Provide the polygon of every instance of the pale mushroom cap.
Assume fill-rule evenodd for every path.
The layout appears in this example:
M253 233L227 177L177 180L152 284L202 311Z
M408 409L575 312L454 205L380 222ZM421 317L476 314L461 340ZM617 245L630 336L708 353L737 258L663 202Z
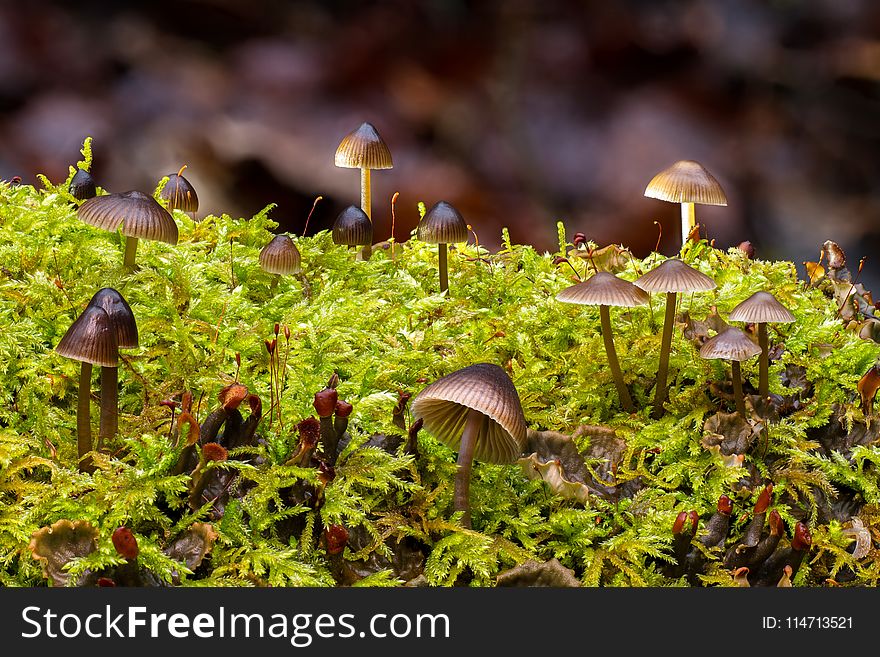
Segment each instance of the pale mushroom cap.
M633 307L646 304L648 300L648 294L628 281L620 278L609 272L598 272L587 280L564 289L557 294L556 299L562 302L586 305L601 305L623 307Z
M511 463L521 456L527 440L527 429L521 404L514 385L504 370L496 365L482 363L470 366L447 375L423 389L412 403L412 412L415 418L422 418L426 429L442 442L454 449L459 448L469 409L477 410L486 416L476 441L474 459L494 463Z
M301 269L301 256L296 246L290 237L286 235L278 235L261 250L259 260L261 268L269 273L285 275L299 273Z
M125 349L133 349L139 346L138 332L134 315L129 305L122 295L115 289L107 287L100 290L93 296L88 305L100 307L107 313L116 332L118 348Z
M417 229L417 239L424 242L434 244L467 242L468 230L467 224L462 215L449 203L445 201L439 201L429 209L419 223Z
M648 292L655 293L708 291L713 289L717 286L714 280L678 259L668 259L635 281L634 285Z
M373 228L371 220L362 209L353 205L343 210L338 216L332 228L332 239L334 243L343 245L354 246L372 244Z
M699 352L701 358L708 359L723 359L737 361L745 361L761 353L761 348L756 344L740 329L731 327L718 334L704 343Z
M185 212L197 212L199 205L199 200L195 190L191 183L183 176L177 173L168 174L168 181L160 193L160 197L168 201L170 209L179 209Z
M74 322L59 342L55 349L57 353L68 358L104 367L118 367L118 345L115 328L108 314L101 308L97 306L88 306Z
M728 205L726 195L717 180L698 162L687 160L683 160L675 163L666 169L655 175L646 188L644 196L675 203L691 203L724 206Z
M340 143L335 154L335 166L349 168L388 169L393 168L392 156L387 146L372 124L365 122L355 130L344 137Z
M84 202L78 209L77 217L88 224L113 232L121 227L123 235L142 239L161 241L172 245L178 242L178 229L173 217L149 195L136 191L94 197Z
M757 323L790 323L795 321L795 316L771 294L763 291L759 291L737 305L729 315L729 320L738 322Z

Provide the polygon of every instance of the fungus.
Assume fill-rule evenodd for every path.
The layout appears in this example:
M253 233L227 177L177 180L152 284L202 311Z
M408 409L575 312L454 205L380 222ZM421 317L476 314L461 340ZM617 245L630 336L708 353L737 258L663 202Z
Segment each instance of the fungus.
M770 293L759 291L737 305L729 315L729 320L756 324L758 331L758 341L761 351L759 363L759 396L767 397L769 390L769 379L768 375L769 363L769 351L767 327L767 323L790 323L795 321L794 315L786 308Z
M178 229L171 214L156 201L153 197L138 191L129 192L99 196L85 201L78 209L78 218L88 224L109 231L120 229L125 238L124 266L134 270L138 239L161 241L173 245L178 243Z
M462 216L452 205L445 201L439 201L429 209L419 223L417 229L417 239L438 246L440 292L448 292L447 244L454 243L466 242L468 237L468 229L467 224Z
M519 397L513 384L506 372L497 365L480 363L462 369L445 376L424 388L413 401L411 408L415 419L423 419L425 428L442 442L459 451L454 490L454 510L463 512L462 525L470 529L469 484L473 459L501 464L512 463L522 454L527 438L525 419Z
M368 215L356 206L352 205L343 210L338 216L332 228L332 239L335 244L350 246L364 246L358 258L369 259L371 252L371 246L373 235L373 227Z
M731 361L733 387L737 411L740 415L745 416L745 409L740 366L740 362L747 360L761 353L761 348L755 344L739 329L731 327L711 338L702 346L699 353L701 358L708 359L725 359Z
M663 406L667 393L666 386L677 295L680 292L710 291L716 287L715 281L678 259L668 259L635 281L634 285L650 293L666 293L666 308L661 345L661 349L652 415L655 420L663 416Z
M168 174L168 180L160 194L160 198L167 201L167 206L169 210L179 209L190 214L194 221L199 205L198 197L192 185L182 174L188 165L183 165L177 173Z
M92 471L92 463L84 458L92 449L90 418L91 373L93 364L113 369L118 365L118 344L117 333L107 312L101 307L89 305L74 322L54 349L61 355L81 362L78 398L77 423L77 441L80 471Z
M320 419L320 433L322 446L329 463L335 464L339 437L334 428L333 416L336 410L339 395L334 387L328 387L314 394L313 406Z
M344 137L337 148L335 155L335 165L339 167L361 169L361 209L371 220L371 194L370 171L374 169L388 169L393 168L392 157L388 148L372 124L365 122L355 130Z
M301 272L301 257L298 249L290 237L284 234L275 236L260 252L259 257L260 266L263 270L274 275L270 287L272 291L276 288L281 275L295 274Z
M97 193L96 183L90 173L83 169L78 167L76 172L71 179L69 186L69 192L76 200L83 201L95 197Z
M649 298L646 292L632 284L608 272L598 272L589 279L567 288L557 294L556 299L560 302L599 306L602 335L606 354L622 407L629 413L636 411L623 378L612 335L609 307L633 307L646 304Z
M645 189L644 196L681 204L681 230L683 247L695 224L694 204L727 206L727 198L718 181L697 161L683 160L675 163L654 176Z

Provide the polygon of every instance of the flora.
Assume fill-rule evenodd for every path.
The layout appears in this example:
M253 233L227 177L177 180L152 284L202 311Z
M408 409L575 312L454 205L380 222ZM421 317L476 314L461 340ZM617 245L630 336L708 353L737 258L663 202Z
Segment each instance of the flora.
M570 242L560 224L558 252L545 254L505 238L498 254L464 243L449 252L450 297L437 292L435 247L414 239L352 266L349 253L326 232L296 240L303 264L301 276L276 279L259 266L259 252L274 237L271 205L250 219L208 215L198 223L181 210L172 210L180 232L177 246L142 241L136 270L120 265L121 234L97 230L77 219L66 181L41 188L4 184L0 190L0 221L10 237L0 247L0 583L7 585L126 583L200 585L487 585L525 578L536 562L567 570L557 580L592 585L773 585L788 576L795 585L877 585L880 573L874 541L880 520L878 424L866 400L877 387L858 383L874 366L879 346L863 336L874 308L839 263L803 282L792 263L753 260L744 252L690 240L679 259L718 284L712 291L678 294L669 354L669 399L659 420L650 415L661 341L658 303L615 311L616 354L636 412L624 411L599 331L600 307L561 305L555 295L588 275L588 251L598 267L632 283L665 259L656 253L641 261L620 250ZM469 478L469 530L455 501L456 453L415 422L407 403L431 382L482 361L503 367L519 395L529 433L520 463L500 465L474 460ZM91 458L93 472L77 471L77 404L80 364L57 355L54 348L96 291L106 286L121 292L137 320L139 347L119 352L118 430ZM760 289L770 291L799 321L769 325L769 395L760 397L758 360L742 362L745 414L736 413L729 365L696 356L733 307Z

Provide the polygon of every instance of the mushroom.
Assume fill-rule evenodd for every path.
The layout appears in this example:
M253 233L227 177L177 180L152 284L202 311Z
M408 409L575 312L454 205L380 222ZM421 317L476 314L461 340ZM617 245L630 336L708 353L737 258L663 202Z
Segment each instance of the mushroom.
M684 292L709 291L716 287L714 280L677 259L668 259L635 281L634 285L650 293L666 293L667 297L664 324L652 417L657 420L664 414L663 406L667 393L666 386L677 293Z
M794 315L777 300L771 293L759 291L737 305L729 315L729 320L756 324L758 331L758 341L761 351L759 363L759 393L762 398L768 397L769 389L769 379L768 375L769 361L769 351L767 327L767 323L790 323L795 321Z
M761 352L761 348L751 341L742 330L730 327L705 342L699 352L701 358L708 359L726 359L731 361L734 393L737 411L740 415L745 416L745 410L740 367L739 363L753 357Z
M137 326L133 313L128 303L118 291L108 287L98 291L89 302L89 306L102 308L108 315L115 330L119 349L134 349L139 346ZM98 448L115 436L118 426L118 366L101 366L101 397Z
M178 240L178 230L173 218L153 197L138 191L99 196L85 201L78 209L78 218L88 224L110 231L114 231L120 228L126 239L124 262L125 268L134 269L138 239L144 239L160 241L174 245Z
M277 285L281 275L297 274L301 271L301 257L298 249L290 237L282 234L275 237L262 249L259 255L259 262L262 269L267 272L275 275L269 288L274 291Z
M468 226L461 214L450 204L445 201L439 201L429 209L419 223L417 229L417 239L432 244L438 244L440 292L448 292L447 244L465 242L468 237Z
M493 364L479 363L454 372L434 382L422 390L413 401L411 408L415 421L422 419L426 429L442 442L459 451L454 489L454 510L463 512L462 525L470 529L469 487L472 459L501 464L512 463L522 454L527 438L527 430L521 404L513 383L502 368Z
M169 210L179 209L190 214L194 221L199 205L198 197L192 185L182 174L188 165L183 165L177 173L168 174L168 181L160 193L160 198L168 202L167 206Z
M76 172L72 177L69 186L69 193L76 199L82 201L95 197L97 193L96 184L90 173L84 169L78 167Z
M346 168L357 168L361 170L361 209L371 220L371 194L370 173L371 169L389 169L394 167L389 149L372 124L365 122L355 130L344 137L337 148L335 155L335 166Z
M68 358L81 361L77 414L77 441L79 461L79 469L84 472L93 470L91 462L84 459L85 455L92 451L92 442L90 422L90 402L92 365L115 368L118 363L118 346L117 333L109 316L103 308L89 305L74 322L56 346L56 352Z
M598 305L604 345L609 364L622 406L627 413L632 413L635 409L622 375L612 335L609 306L632 307L647 304L648 294L641 289L609 272L598 272L587 280L567 288L557 294L556 299L561 302L588 305Z
M364 246L359 257L366 259L370 258L373 233L373 226L367 214L357 206L351 205L344 209L338 216L332 228L332 239L335 244L351 246Z
M654 176L645 189L644 196L681 204L682 247L695 225L694 204L727 206L727 198L718 181L697 161L683 160L675 163Z

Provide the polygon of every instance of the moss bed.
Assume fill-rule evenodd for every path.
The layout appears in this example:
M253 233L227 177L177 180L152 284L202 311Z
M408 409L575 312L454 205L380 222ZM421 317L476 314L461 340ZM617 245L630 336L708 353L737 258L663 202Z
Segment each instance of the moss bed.
M333 245L328 231L296 240L303 261L303 274L282 277L274 291L257 258L276 226L269 208L249 219L210 215L197 222L177 210L178 246L141 241L135 273L122 268L122 238L80 222L67 182L0 186L0 562L0 583L9 586L124 584L203 586L468 585L544 581L614 586L729 586L744 581L723 560L755 531L753 508L767 483L773 484L768 511L777 511L785 528L777 549L789 549L796 522L806 523L813 539L793 577L794 586L877 585L880 563L874 544L880 530L877 425L856 386L878 357L871 318L842 269L800 281L793 263L749 259L740 249L718 250L704 241L687 243L680 257L719 284L713 292L682 296L673 343L667 413L659 420L649 419L663 312L660 296L647 307L611 310L618 355L638 412L622 413L603 349L597 308L559 304L555 294L588 273L587 244L574 248L560 223L558 253L541 253L508 240L497 254L469 244L450 251L450 297L438 294L436 248L411 239L359 263L351 250ZM423 430L412 436L405 400L439 377L477 362L497 363L509 373L521 398L535 455L511 466L475 463L471 488L472 531L463 529L451 509L455 454ZM53 349L94 293L107 285L121 291L135 312L141 347L120 353L119 435L94 456L95 472L77 470L76 416L79 363L59 356ZM728 362L700 360L697 348L735 305L757 290L769 290L798 317L795 324L771 325L770 404L757 398L758 359L742 363L749 411L741 422L734 415ZM191 472L175 473L189 427L173 422L169 404L191 391L194 417L203 424L235 377L263 402L255 440L208 467L210 500L190 503ZM314 416L313 398L336 372L339 397L354 405L334 473L321 466L322 452L294 465L305 419ZM615 246L595 254L596 265L631 281L663 260L657 253L641 261ZM733 508L723 546L709 549L700 540L722 494L732 498ZM139 547L137 561L127 561L112 535L121 526L130 529ZM270 410L274 397L266 340L277 339L280 405ZM244 402L233 424L249 416Z

